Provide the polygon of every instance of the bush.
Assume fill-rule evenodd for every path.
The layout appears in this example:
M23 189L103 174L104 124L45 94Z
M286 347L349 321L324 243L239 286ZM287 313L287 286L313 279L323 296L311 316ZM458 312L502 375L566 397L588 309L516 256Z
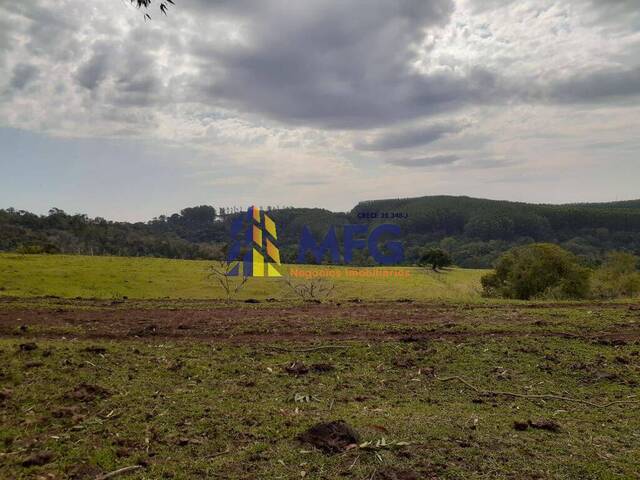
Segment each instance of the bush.
M637 269L638 263L638 258L633 254L622 252L612 252L608 254L603 265L594 273L592 281L594 296L600 298L634 297L640 293L640 273Z
M60 253L59 249L55 245L46 243L48 244L21 245L16 248L16 253L23 254L55 254Z
M541 243L513 248L499 258L495 272L485 276L481 280L485 296L494 296L524 300L534 298L575 299L586 298L589 293L589 271L579 265L577 258L571 253L554 244Z

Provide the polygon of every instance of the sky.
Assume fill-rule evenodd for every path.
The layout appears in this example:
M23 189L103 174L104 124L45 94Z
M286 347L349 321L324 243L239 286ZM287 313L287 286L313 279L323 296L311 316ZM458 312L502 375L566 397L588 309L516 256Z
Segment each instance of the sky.
M0 0L0 206L45 213L52 207L117 220L140 221L195 205L240 206L256 205L318 207L344 212L363 200L447 194L546 203L640 199L640 11L637 0L267 0L176 0L165 17L154 6L150 22L126 0Z

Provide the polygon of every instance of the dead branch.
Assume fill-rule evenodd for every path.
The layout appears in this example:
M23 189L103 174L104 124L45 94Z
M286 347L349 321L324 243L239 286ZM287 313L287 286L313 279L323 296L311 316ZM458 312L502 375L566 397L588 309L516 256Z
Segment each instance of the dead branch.
M273 346L268 346L269 349L290 353L302 353L316 351L326 349L345 349L351 347L348 345L324 345L316 347L303 349L289 349L281 347Z
M282 278L285 285L297 296L304 301L315 301L320 302L329 298L333 293L335 289L335 284L327 279L323 278L310 278L295 282L291 278L288 274Z
M208 274L209 278L214 278L219 284L224 291L226 296L226 300L230 301L232 296L238 293L243 286L247 283L249 277L243 275L239 278L230 274L234 266L231 262L228 262L221 260L209 266L210 273Z
M231 449L229 448L226 449L226 450L215 453L207 456L208 459L212 459L215 458L231 453Z
M630 400L624 400L614 401L603 404L599 404L585 400L562 396L551 394L525 394L502 391L484 390L473 385L459 376L453 376L444 378L436 377L437 380L442 382L457 381L463 384L477 393L482 396L506 396L518 398L522 398L532 400L559 400L569 402L579 403L591 406L597 408L607 408L613 405L620 404L640 404L640 401Z
M133 465L135 466L130 466L121 468L119 469L96 477L96 480L106 480L117 476L126 473L142 468L142 466L140 465Z

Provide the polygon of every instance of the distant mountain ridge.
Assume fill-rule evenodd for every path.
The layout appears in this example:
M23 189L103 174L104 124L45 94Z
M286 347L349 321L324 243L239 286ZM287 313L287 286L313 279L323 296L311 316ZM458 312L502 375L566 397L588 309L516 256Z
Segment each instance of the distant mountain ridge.
M514 201L508 200L486 199L477 197L444 195L431 195L433 196L410 197L405 198L389 199L365 200L358 203L354 210L361 206L368 205L409 205L418 202L438 202L457 201L469 203L490 203L504 205L513 205L531 207L548 207L555 208L562 207L591 208L618 209L636 209L640 212L640 199L604 202L582 202L557 204Z

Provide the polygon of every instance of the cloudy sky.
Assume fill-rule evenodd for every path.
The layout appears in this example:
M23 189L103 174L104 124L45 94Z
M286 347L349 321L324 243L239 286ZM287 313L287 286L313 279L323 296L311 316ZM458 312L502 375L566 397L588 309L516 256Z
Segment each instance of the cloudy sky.
M177 0L166 18L154 9L151 22L125 0L0 0L0 208L12 206L42 213L55 206L71 212L124 220L141 220L196 204L317 206L348 211L358 200L444 194L554 203L640 198L640 7L637 0L281 0Z

